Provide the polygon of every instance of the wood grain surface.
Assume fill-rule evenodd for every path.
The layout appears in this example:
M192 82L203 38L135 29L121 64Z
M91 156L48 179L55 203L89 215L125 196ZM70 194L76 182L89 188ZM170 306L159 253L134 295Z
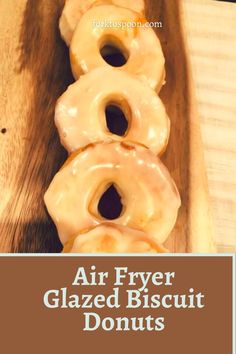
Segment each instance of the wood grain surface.
M61 165L66 155L60 144L53 120L55 101L72 80L67 49L59 37L58 19L64 1L34 0L9 1L0 0L0 46L2 54L0 60L0 126L2 130L0 137L0 185L1 190L0 213L0 252L58 252L62 249L55 229L45 210L42 197L53 176ZM167 243L172 252L208 251L212 249L207 183L200 132L188 55L183 28L183 14L179 2L174 0L147 1L149 20L162 20L164 27L158 30L166 59L167 83L160 94L171 118L172 124L170 142L163 158L178 186L183 201L176 226Z
M1 187L0 218L0 251L26 252L59 251L61 247L53 224L46 213L42 197L49 183L66 156L60 144L53 120L55 102L58 97L72 80L69 64L67 48L60 39L57 27L58 19L63 5L61 1L35 0L13 0L9 1L1 0L0 5L1 22L0 20L1 56L0 62L1 80L0 109L1 129L6 129L5 133L0 135L0 183Z
M209 0L184 0L185 20L186 31L188 35L189 51L193 71L197 100L197 104L201 125L209 185L211 206L215 231L215 235L218 251L225 252L236 252L236 31L236 4Z

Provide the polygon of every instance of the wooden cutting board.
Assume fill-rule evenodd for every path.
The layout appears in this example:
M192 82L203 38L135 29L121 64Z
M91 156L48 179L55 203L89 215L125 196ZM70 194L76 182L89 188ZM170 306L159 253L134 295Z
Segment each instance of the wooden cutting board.
M55 101L73 79L71 74L67 49L60 38L58 30L58 20L64 2L60 0L32 0L10 1L0 0L0 46L1 50L0 67L0 185L1 192L0 207L0 252L59 252L61 248L54 225L47 214L43 202L43 195L52 178L67 156L60 144L53 120ZM167 83L160 93L172 122L170 141L163 159L178 186L181 195L182 205L175 228L167 241L167 245L172 252L205 252L214 251L209 210L208 191L200 132L187 48L184 33L181 3L175 0L147 1L147 16L149 20L163 21L163 28L158 29L157 33L161 40L166 60Z

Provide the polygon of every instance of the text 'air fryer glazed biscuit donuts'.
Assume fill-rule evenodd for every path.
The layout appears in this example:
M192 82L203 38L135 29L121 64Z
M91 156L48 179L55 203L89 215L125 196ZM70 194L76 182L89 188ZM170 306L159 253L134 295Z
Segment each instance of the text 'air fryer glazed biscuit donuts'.
M55 113L55 122L58 129L62 145L70 152L74 151L90 143L110 140L139 142L152 150L155 154L159 154L165 150L168 141L170 125L169 119L166 113L165 108L162 102L155 92L145 83L140 82L137 78L130 74L107 67L95 69L83 76L68 88L66 92L61 96L57 103ZM121 131L113 134L109 127L115 131ZM119 123L121 118L124 120L123 125Z
M113 221L114 223L127 226L144 232L158 242L163 243L170 233L176 221L178 209L180 205L180 198L176 187L168 171L158 158L148 149L140 145L134 144L112 142L110 143L101 143L90 145L71 156L65 165L55 176L45 195L45 202L49 213L56 224L60 239L63 244L82 230L91 228L105 221L99 210L99 202L103 194L113 184L121 197L122 208L119 214ZM113 206L108 204L108 208Z
M146 19L136 12L125 8L112 5L92 6L81 18L77 26L72 39L70 49L70 56L72 71L76 80L83 74L87 73L96 68L110 66L108 58L113 50L119 52L124 58L119 62L110 64L116 66L116 70L121 70L137 76L140 79L148 83L150 87L158 91L163 84L165 75L164 66L164 58L160 42L152 28L147 27L129 26L124 26L124 28L117 28L116 25L122 24L146 22ZM107 22L112 25L106 26L101 25Z
M136 230L123 226L110 223L105 223L97 226L93 228L88 231L81 233L74 238L68 241L64 247L63 252L68 253L68 252L73 253L128 253L132 252L137 253L165 253L169 251L154 241L143 232Z
M112 4L117 5L123 7L129 8L139 13L144 13L144 0L66 0L59 23L59 27L62 37L65 41L69 47L73 34L78 23L81 17L91 6L99 4Z

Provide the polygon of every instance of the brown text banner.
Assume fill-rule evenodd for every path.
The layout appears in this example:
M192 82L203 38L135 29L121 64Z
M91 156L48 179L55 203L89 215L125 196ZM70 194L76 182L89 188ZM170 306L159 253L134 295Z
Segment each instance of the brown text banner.
M146 257L139 256L122 257L50 256L1 256L0 261L0 338L1 352L6 354L25 353L69 353L137 353L192 354L232 354L232 257L205 256L177 257L156 256Z

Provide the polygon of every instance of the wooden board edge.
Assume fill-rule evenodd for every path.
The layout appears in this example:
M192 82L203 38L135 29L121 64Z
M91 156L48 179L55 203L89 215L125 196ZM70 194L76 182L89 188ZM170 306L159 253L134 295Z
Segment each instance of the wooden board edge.
M192 110L190 116L189 129L190 127L190 139L189 146L190 150L189 171L189 194L191 197L189 200L189 223L188 228L189 242L187 248L187 252L192 253L217 253L214 237L214 232L213 221L211 212L208 182L204 155L199 116L197 110L197 103L192 71L191 59L190 59L187 35L185 28L185 16L182 1L179 1L180 9L181 27L183 39L185 46L188 70L189 74L189 90Z

